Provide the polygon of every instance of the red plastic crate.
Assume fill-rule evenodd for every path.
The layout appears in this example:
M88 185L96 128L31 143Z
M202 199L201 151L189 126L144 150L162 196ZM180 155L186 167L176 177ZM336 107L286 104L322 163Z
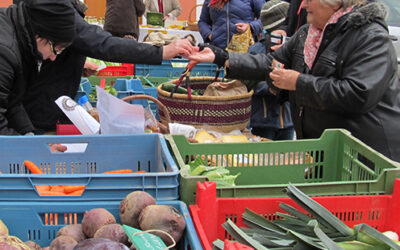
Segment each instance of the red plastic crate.
M57 124L56 127L56 135L80 135L82 134L75 125L71 124Z
M198 235L201 243L204 249L208 250L212 250L212 244L217 238L223 240L230 237L225 231L222 225L229 217L238 227L245 226L242 219L242 213L248 208L258 213L271 220L275 219L275 212L287 213L279 207L280 202L286 203L300 210L300 207L288 197L282 198L216 198L216 186L215 182L197 182L197 190L196 205L190 205L190 212ZM314 197L312 198L330 211L347 225L351 227L361 223L365 223L383 232L389 230L400 233L400 178L395 181L394 191L392 195L351 196L338 196Z
M134 64L123 64L120 66L108 66L104 69L99 71L97 74L97 76L123 76L134 75Z

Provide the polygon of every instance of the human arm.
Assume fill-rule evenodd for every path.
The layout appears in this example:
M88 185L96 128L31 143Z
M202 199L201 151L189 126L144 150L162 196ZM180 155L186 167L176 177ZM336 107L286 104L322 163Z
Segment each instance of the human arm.
M210 10L208 6L209 0L205 0L203 5L198 23L199 31L205 43L210 42L211 42L212 29L212 22L210 14Z
M262 29L262 26L260 18L260 12L265 2L264 0L253 0L252 7L254 18L249 24L253 35L257 35L256 36L261 33Z
M0 49L0 135L17 135L24 134L30 132L34 130L33 126L28 117L21 103L15 102L12 98L11 90L16 80L17 82L18 74L22 78L22 73L18 65L15 53L3 45Z
M340 69L341 72L337 72L335 77L316 76L304 74L300 74L297 81L295 94L296 102L299 106L306 106L341 114L356 114L365 113L376 107L379 102L386 91L390 88L391 80L395 75L395 53L387 33L383 28L377 24L372 24L375 28L364 29L360 28L352 33L354 40L346 46L349 46L343 54L342 62L335 67Z
M181 13L182 9L180 4L179 1L180 0L169 0L172 8L170 12L166 14L168 15L165 16L173 16L177 18Z
M80 53L86 56L106 61L128 63L153 64L161 64L162 59L169 59L179 54L185 54L190 53L193 48L188 41L178 41L163 47L160 47L138 42L134 40L115 37L95 25L88 24L83 18L76 14L76 22L77 32L75 40L71 46Z

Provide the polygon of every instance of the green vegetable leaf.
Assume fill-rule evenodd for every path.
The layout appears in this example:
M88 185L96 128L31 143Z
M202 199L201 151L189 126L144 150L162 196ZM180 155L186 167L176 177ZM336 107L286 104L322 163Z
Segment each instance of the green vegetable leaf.
M320 229L317 221L315 220L311 220L308 224L312 227L315 234L321 241L321 243L325 246L330 250L343 250L343 248L338 245L331 239Z
M229 219L222 225L229 234L237 241L243 244L253 247L254 249L261 250L265 250L269 249L265 247L255 240L248 236L242 231Z

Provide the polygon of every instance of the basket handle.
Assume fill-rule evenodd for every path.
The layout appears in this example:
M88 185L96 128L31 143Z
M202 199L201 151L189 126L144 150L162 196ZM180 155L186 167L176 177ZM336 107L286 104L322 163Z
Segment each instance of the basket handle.
M169 130L168 125L171 121L169 112L165 105L163 104L157 99L151 96L141 94L139 95L133 95L122 98L121 100L128 102L132 100L142 99L146 99L152 101L158 105L159 109L162 109L165 115L166 121L167 122L166 126L160 123L158 124L166 127L162 128L166 133L169 133Z
M189 13L188 17L188 21L191 23L195 22L191 20L193 19L191 19L193 11L198 7L203 6L203 4L198 4L193 7L192 8Z

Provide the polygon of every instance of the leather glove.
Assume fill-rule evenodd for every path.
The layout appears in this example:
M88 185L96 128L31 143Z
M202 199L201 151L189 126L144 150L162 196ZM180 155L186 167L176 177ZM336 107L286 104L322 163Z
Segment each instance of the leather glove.
M225 66L225 62L229 59L229 54L227 51L215 46L208 43L201 43L197 46L199 46L199 50L201 51L206 47L210 48L213 52L215 54L215 58L213 62L215 64L220 68Z

